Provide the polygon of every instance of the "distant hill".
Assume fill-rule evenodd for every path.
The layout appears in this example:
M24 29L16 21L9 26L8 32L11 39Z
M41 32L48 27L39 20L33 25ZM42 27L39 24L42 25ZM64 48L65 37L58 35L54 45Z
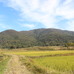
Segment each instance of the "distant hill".
M0 33L0 48L22 48L34 46L56 46L57 45L58 46L66 44L64 43L74 42L74 32L73 31L69 31L57 29L36 29L34 30L26 31L22 31L8 30L1 32Z

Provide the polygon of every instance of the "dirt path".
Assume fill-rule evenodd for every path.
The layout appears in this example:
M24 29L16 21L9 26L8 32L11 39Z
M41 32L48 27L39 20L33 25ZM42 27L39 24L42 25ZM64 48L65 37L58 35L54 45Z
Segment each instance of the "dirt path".
M21 65L21 63L19 59L19 56L15 55L12 55L12 56L8 63L7 68L4 73L5 74L33 74L29 72L25 66Z

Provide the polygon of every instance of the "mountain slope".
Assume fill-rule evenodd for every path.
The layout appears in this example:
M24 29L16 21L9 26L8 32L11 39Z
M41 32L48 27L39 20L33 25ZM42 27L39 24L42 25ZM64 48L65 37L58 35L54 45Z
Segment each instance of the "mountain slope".
M36 30L26 31L22 31L8 30L4 31L0 33L0 47L3 48L21 48L33 46L41 46L56 45L64 45L64 43L74 42L74 32L72 31L68 31L56 29L34 29Z

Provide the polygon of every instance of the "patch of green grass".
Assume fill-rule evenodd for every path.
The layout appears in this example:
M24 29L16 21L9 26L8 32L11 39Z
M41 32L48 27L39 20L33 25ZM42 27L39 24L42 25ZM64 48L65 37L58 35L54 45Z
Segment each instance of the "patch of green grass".
M7 61L8 63L9 57L8 56L0 55L1 56L0 59L0 74L4 74L3 73L6 67Z

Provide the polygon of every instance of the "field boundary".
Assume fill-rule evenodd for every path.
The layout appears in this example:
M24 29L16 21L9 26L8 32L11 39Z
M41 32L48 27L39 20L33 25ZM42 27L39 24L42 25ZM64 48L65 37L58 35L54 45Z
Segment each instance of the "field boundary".
M65 54L60 54L48 55L36 56L27 56L25 57L32 58L37 58L46 57L50 57L61 56L69 56L74 55L74 53L69 53Z

